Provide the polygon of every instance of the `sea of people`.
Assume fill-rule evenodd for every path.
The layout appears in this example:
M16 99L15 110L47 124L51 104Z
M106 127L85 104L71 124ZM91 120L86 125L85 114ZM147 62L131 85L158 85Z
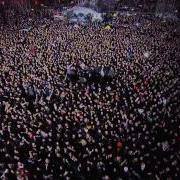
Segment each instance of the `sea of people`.
M84 25L74 25L64 21L55 21L51 19L18 17L18 21L12 21L5 25L0 24L0 173L1 179L14 180L35 179L58 180L62 179L69 180L101 180L109 180L162 179L175 180L180 177L180 80L180 51L179 22L175 22L138 15L124 16L119 15L114 19L110 28L105 28L105 24L96 26L92 23Z

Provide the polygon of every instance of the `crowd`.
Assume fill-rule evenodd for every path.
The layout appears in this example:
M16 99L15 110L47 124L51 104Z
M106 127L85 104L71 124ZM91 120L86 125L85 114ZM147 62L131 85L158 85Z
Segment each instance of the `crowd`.
M12 22L6 25L0 25L0 173L1 179L41 179L90 180L95 179L99 180L142 179L165 179L174 180L180 178L180 109L179 105L180 85L179 81L180 71L179 57L180 53L180 41L177 22L164 21L145 17L138 16L119 16L113 21L112 29L106 29L102 26L93 26L92 24L75 26L66 22L56 22L52 20L34 19L22 19L16 23ZM28 31L22 30L28 27Z

